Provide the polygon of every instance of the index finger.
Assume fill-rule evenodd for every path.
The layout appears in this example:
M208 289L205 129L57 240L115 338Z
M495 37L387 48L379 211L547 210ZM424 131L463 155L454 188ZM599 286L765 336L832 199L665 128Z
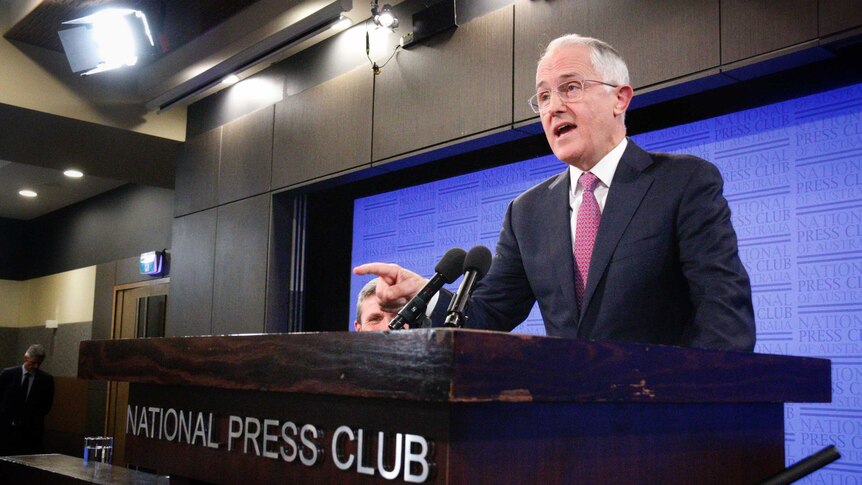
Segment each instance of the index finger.
M396 283L401 267L395 264L374 262L360 265L353 269L353 273L357 275L362 275L373 274L383 279L386 283L391 285Z

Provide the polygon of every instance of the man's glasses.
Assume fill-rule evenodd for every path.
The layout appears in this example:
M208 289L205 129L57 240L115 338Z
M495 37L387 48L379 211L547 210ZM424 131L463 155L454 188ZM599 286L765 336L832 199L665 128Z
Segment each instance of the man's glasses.
M540 90L527 101L532 109L536 114L541 114L547 111L550 107L552 93L556 93L564 103L578 101L583 97L587 82L601 84L612 87L617 87L617 85L595 80L570 80L559 85L552 90Z

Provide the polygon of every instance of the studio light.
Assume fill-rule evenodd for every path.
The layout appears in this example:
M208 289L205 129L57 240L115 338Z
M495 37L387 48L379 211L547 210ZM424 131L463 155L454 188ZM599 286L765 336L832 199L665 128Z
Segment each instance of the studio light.
M110 8L85 17L64 22L63 25L77 25L77 27L59 31L60 38L73 72L87 71L80 75L85 76L136 64L141 56L154 45L145 14L138 10L118 8Z
M37 197L38 194L34 191L26 189L19 191L19 195L23 196L24 197L32 198Z
M391 5L385 3L382 8L379 8L377 0L373 0L371 3L371 12L373 21L377 26L393 30L397 29L399 22L392 9Z

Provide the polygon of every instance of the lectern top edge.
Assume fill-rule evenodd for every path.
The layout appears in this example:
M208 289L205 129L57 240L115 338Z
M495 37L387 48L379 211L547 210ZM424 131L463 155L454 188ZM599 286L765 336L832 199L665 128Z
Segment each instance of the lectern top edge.
M80 344L78 374L79 378L184 386L203 386L216 388L458 403L546 401L582 402L828 402L831 396L830 361L821 359L608 342L598 342L457 329L420 329L385 333L350 333L346 332L186 337L85 341Z

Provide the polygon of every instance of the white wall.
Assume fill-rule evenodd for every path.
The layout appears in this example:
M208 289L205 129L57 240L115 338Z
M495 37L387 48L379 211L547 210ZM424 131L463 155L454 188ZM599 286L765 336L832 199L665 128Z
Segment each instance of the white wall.
M0 327L17 327L22 303L21 297L24 286L24 282L20 281L0 280Z
M96 266L88 267L24 281L16 281L0 280L0 327L8 327L19 328L44 326L46 320L58 320L59 324L89 322L93 320Z

